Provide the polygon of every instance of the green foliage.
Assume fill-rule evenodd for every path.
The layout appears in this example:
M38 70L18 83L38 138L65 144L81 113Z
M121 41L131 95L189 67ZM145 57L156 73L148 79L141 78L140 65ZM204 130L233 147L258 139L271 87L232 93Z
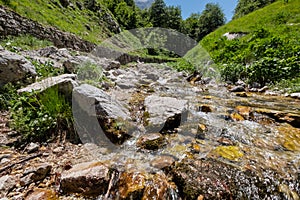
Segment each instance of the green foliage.
M155 0L149 9L149 14L151 23L153 24L153 27L158 27L167 28L167 10L166 12L167 7L164 1L162 0Z
M0 45L5 48L11 51L16 52L17 52L20 47L23 50L34 50L39 49L44 47L53 45L52 42L45 40L41 40L33 36L29 35L21 35L19 36L8 36L2 40L0 41Z
M270 4L271 3L275 2L275 0L239 0L237 5L235 9L233 19L236 19L246 15L256 10L264 7L265 6Z
M104 5L99 3L99 0L87 1L85 0L69 0L74 6L62 7L59 0L44 1L36 0L10 0L11 4L7 6L15 10L20 15L28 18L38 22L44 25L53 26L58 28L63 31L73 33L82 38L91 42L99 43L105 38L113 34L111 29L110 31L108 24L105 20L107 19L103 15L110 12ZM89 8L94 8L90 10L85 6L85 2L92 2L91 6ZM3 1L4 0L0 0L0 4L5 5ZM94 1L96 6L93 7L93 1Z
M49 77L57 76L63 74L63 69L61 68L56 68L54 67L52 62L48 61L47 61L44 63L42 63L36 60L31 60L32 63L35 67L37 75L37 80Z
M101 67L93 63L87 62L83 62L78 68L77 73L77 77L80 82L85 83L99 87L99 85L105 78L103 74L103 71Z
M290 21L300 23L300 1L294 0L285 5L282 1L276 2L241 18L234 20L205 37L200 43L204 46L210 54L213 59L219 66L224 80L229 80L233 82L242 79L250 83L259 81L262 85L271 83L275 84L282 80L297 79L300 75L300 62L299 58L300 54L300 34L299 25L289 25ZM246 33L246 35L237 39L229 40L221 36L228 32L239 32Z
M205 9L201 14L191 14L191 16L184 21L184 32L194 39L198 41L202 39L203 37L212 32L219 27L225 24L225 16L223 12L218 4L211 3L207 3Z
M10 100L9 101L11 118L12 120L10 125L13 129L22 134L22 138L24 142L35 141L45 141L53 137L56 137L64 132L68 132L69 134L74 136L73 122L71 105L70 104L63 95L59 93L57 87L52 87L41 93L25 93L19 94L15 91L11 92Z
M172 67L178 71L183 71L192 72L196 70L194 65L193 65L185 59L183 58L179 58L175 61L177 62L169 62L168 65Z
M300 77L296 77L298 78L290 79L286 79L288 80L284 79L280 80L280 81L276 86L278 89L283 90L286 92L292 93L295 92L299 92L300 90ZM275 89L274 87L273 89Z

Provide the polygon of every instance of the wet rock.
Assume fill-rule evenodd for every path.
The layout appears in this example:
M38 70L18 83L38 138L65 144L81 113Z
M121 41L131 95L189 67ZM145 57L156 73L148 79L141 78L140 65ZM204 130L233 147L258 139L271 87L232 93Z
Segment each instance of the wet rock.
M255 112L266 115L274 119L279 122L286 122L297 128L300 128L300 115L289 113L287 113L279 111L267 109L262 109L258 108L260 109L255 109Z
M201 194L204 199L249 199L249 197L259 200L260 199L276 198L281 199L278 190L278 182L275 174L265 172L263 177L259 177L253 172L249 170L245 171L241 171L237 168L219 161L211 159L197 160L199 159L184 159L173 167L169 174L178 187L180 196L184 199L197 199ZM264 178L267 178L268 182L264 182Z
M57 200L59 199L57 193L55 191L46 189L38 188L36 188L25 197L25 200Z
M230 118L234 121L244 121L245 120L244 117L239 114L235 112L234 112L230 114Z
M238 86L236 86L231 89L230 88L230 92L245 92L245 87L240 85Z
M89 163L84 163L76 165L68 171L64 171L61 175L60 184L60 188L63 193L78 193L89 196L94 196L103 194L107 191L110 179L110 168L104 164L100 162L87 162Z
M160 169L166 169L172 166L175 162L176 161L174 157L173 156L165 155L160 155L162 156L157 156L156 158L152 160L150 164L154 167Z
M292 97L293 98L300 99L300 93L293 93L289 95Z
M42 92L48 89L49 88L57 86L58 87L58 91L69 97L71 96L72 91L74 87L78 86L77 82L75 81L76 75L72 74L64 74L62 75L61 75L54 77L47 78L39 82L34 83L24 88L18 90L19 93L27 92L31 92L36 91Z
M242 157L244 156L243 151L242 153L238 146L218 146L214 151L216 154L226 159L233 161L237 161Z
M195 72L186 79L186 80L192 84L193 85L197 82L201 81L203 74L197 71L193 71Z
M15 187L16 183L17 183L15 177L10 175L5 175L1 177L0 178L0 197L5 197L7 192L8 192Z
M202 124L198 124L197 129L196 135L195 138L198 139L204 140L205 138L206 133L208 129L207 129L206 125Z
M253 112L251 107L243 106L238 106L235 108L240 115L246 119L250 119L249 118L253 119L254 115L253 117Z
M245 92L238 92L237 94L236 92L236 96L241 97L248 97L247 93Z
M182 122L186 121L187 115L187 101L185 100L179 100L175 98L169 97L162 97L154 95L152 95L145 98L145 102L146 112L149 116L148 120L147 118L148 126L145 128L150 132L159 132L161 133L174 130L174 128L178 128Z
M264 86L263 88L258 89L258 92L262 93L266 92L269 88L268 86Z
M15 53L5 50L0 50L0 87L10 82L14 83L18 81L25 83L32 81L33 80L25 80L28 78L32 78L36 76L36 74L35 67L24 57Z
M52 165L47 163L44 163L34 168L29 169L24 172L23 175L20 180L20 185L25 186L26 186L34 182L40 181L44 179L50 172L52 168Z
M150 150L156 150L164 146L165 144L165 138L159 133L148 133L150 134L146 134L140 137L137 142L137 146L140 148Z
M125 172L121 174L119 182L119 186L120 198L123 199L141 199L143 195L146 184L147 179L146 174L139 172Z
M209 105L204 104L199 106L199 110L200 112L204 112L208 113L213 111L212 107Z
M93 86L87 84L83 84L78 87L74 88L73 95L73 111L80 113L78 117L82 117L82 121L86 121L86 123L80 124L79 128L86 127L83 131L90 130L90 127L100 125L102 130L98 130L98 133L95 133L95 130L92 130L87 133L91 139L99 141L107 141L106 136L113 144L121 144L130 137L130 131L132 128L131 120L128 109L123 106L118 100L114 99L104 91L100 89ZM99 136L99 139L95 138ZM104 132L105 135L101 134Z
M164 175L157 174L152 178L154 179L150 180L145 189L143 195L142 199L153 199L160 200L173 199L177 199L176 186L173 184L168 182L168 177L167 177Z
M38 151L39 147L39 145L40 144L31 142L30 144L26 146L26 151L29 153L33 153L37 151Z

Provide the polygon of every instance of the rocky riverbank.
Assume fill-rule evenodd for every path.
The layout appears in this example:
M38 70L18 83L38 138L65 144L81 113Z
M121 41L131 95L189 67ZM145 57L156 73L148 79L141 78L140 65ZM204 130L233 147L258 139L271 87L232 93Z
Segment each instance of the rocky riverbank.
M210 78L188 78L188 74L176 71L166 64L131 63L124 66L118 62L81 53L72 53L68 50L52 47L30 52L20 52L18 59L22 60L26 57L39 62L52 62L54 67L63 68L66 73L55 78L49 78L23 88L19 92L44 89L46 83L47 87L57 85L66 94L73 90L73 112L77 125L77 132L83 144L73 144L63 138L50 142L28 144L22 149L15 149L13 146L18 134L9 128L9 112L1 112L0 125L1 150L0 185L1 197L11 199L186 199L299 199L300 187L299 177L300 165L299 159L300 117L299 99L290 97L268 95L262 90L258 92L249 92L245 86L229 87ZM96 85L89 85L81 78L72 74L81 63L87 61L102 67L105 81ZM6 80L2 83L20 81L27 77L28 70L23 70L23 74L16 76L16 80ZM14 62L7 62L21 71L23 61L17 62L14 55ZM1 56L9 60L8 52L1 50Z

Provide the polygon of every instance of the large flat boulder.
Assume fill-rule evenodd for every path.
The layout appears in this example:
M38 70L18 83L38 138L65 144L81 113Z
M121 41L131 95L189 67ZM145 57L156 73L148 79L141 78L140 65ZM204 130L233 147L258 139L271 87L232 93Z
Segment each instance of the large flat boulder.
M89 195L94 196L103 194L107 191L110 179L110 168L104 164L100 162L87 162L89 163L84 163L73 166L70 170L64 171L61 175L60 183L60 187L63 193L80 193L84 195Z
M175 130L174 129L174 128L178 128L182 122L186 121L187 115L187 107L188 101L186 100L181 100L171 97L162 97L154 95L150 96L146 97L145 102L146 112L148 116L147 125L147 130L153 132L158 132L162 133Z
M35 67L23 56L17 54L6 50L0 49L0 87L10 82L14 83L15 82L22 82L26 83L28 82L27 78L35 77L36 75Z
M76 75L72 74L64 74L54 77L50 77L38 82L32 84L24 88L19 89L18 92L18 93L29 92L42 92L48 89L49 88L56 86L58 87L58 91L66 95L67 96L71 96L72 91L74 87L78 86L77 82L75 81Z
M100 89L93 86L87 84L83 84L78 87L74 88L73 93L73 112L77 127L77 130L81 139L83 143L90 142L105 145L104 143L110 142L114 144L121 144L130 137L131 121L130 115L128 109L117 100L104 91Z

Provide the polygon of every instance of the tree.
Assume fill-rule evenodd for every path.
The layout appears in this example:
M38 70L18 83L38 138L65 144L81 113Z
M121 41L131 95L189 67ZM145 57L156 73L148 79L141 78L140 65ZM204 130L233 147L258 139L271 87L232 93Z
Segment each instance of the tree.
M151 6L149 10L149 14L150 20L153 26L156 27L161 27L166 28L167 26L167 16L166 5L163 0L155 0Z
M136 26L137 20L135 10L133 10L131 6L127 5L127 3L123 1L118 4L117 5L114 11L114 14L119 23L123 28L127 29L127 30L136 28Z
M236 19L241 17L254 11L272 3L276 1L274 0L239 0L237 5L235 9L233 19Z
M193 13L184 21L183 22L183 33L187 34L190 37L194 39L197 39L199 34L199 23L200 13Z
M182 30L182 22L181 11L180 7L171 6L166 8L167 17L166 22L166 28L170 28L175 30L180 31Z
M220 4L208 3L205 8L203 12L201 14L199 18L199 29L198 40L201 40L203 37L212 32L219 27L225 24L225 16L222 10L219 5Z

